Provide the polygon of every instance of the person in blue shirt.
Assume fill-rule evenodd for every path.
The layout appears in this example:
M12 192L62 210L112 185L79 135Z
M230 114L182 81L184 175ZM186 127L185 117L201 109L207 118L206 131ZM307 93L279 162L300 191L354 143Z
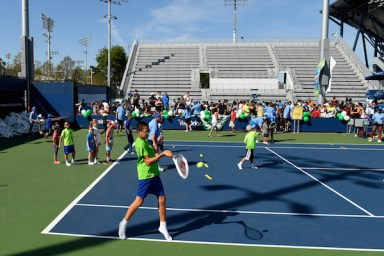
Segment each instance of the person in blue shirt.
M168 110L169 106L169 97L165 91L162 96L162 100L164 105L164 109Z
M131 122L132 118L132 114L130 113L127 114L128 119L125 122L124 128L127 136L128 144L124 147L124 151L125 150L129 152L127 153L134 154L133 150L133 146L134 140L132 132L132 126Z
M373 127L371 135L369 139L370 143L372 141L373 137L375 135L376 129L378 132L378 141L376 142L381 143L382 141L381 142L382 137L382 133L384 118L383 108L382 107L378 107L377 110L378 111L374 113L372 117L373 123Z
M158 139L161 134L160 131L158 124L162 122L162 117L159 113L155 113L153 116L154 118L153 120L148 123L150 124L148 124L150 132L147 139L149 144L153 146L154 152L155 150L156 155L159 155L160 151L160 148L158 144ZM161 168L159 164L159 169L160 171L164 171L164 168Z
M185 132L187 132L192 131L191 122L191 110L190 106L186 106L185 110L184 110L182 118L183 117L184 119L186 128Z
M95 136L93 132L93 128L91 124L88 129L88 133L86 136L86 150L88 153L88 165L94 165L94 163L93 159L94 159L93 155L95 147Z
M284 128L284 132L289 132L291 123L291 117L292 113L291 112L292 110L290 106L290 102L289 102L284 105L283 118Z
M120 104L117 108L116 113L116 117L118 125L117 126L117 133L122 132L122 131L124 124L124 119L126 114L125 105L126 104Z
M194 104L191 109L192 115L196 115L200 114L200 113L202 109L201 103L199 101L195 101Z
M29 133L31 137L32 133L33 127L35 123L38 123L38 116L36 112L36 108L34 107L32 107L31 112L29 116L29 124L30 122Z
M48 114L48 117L46 121L45 122L44 137L47 138L50 134L52 131L52 127L51 118L54 117L50 114Z

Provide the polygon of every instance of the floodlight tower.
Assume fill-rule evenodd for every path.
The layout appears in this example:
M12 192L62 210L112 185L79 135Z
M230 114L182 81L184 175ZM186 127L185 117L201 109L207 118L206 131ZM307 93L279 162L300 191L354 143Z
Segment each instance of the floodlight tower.
M108 87L112 86L111 85L111 19L117 19L117 17L111 15L111 4L121 5L123 1L124 2L129 2L126 0L99 0L108 4L108 14L105 16L104 17L108 19L108 62L107 77Z
M238 5L239 6L248 6L248 0L224 0L224 5L227 6L233 6L234 10L234 21L233 38L233 43L236 43L236 37L237 19L237 13L236 13Z
M87 51L90 40L91 42L91 37L86 37L81 39L80 38L79 43L86 48L84 49L83 53L85 54L85 63L84 70L86 73L87 69L87 55L88 51Z
M320 91L318 95L318 103L324 105L326 92L329 85L330 75L330 68L329 64L330 58L330 42L328 37L329 25L329 0L323 0L322 17L322 28L321 32L320 51L320 61L324 61L324 66L320 74Z
M27 88L25 97L25 108L27 109L31 102L30 99L30 89L31 83L34 79L34 69L33 65L34 61L33 46L33 37L29 33L29 0L22 0L21 3L22 25L21 46L21 52L20 50L21 58L21 71L20 76L26 79Z
M43 29L45 29L47 30L47 34L45 33L42 35L47 38L46 42L48 43L48 52L47 50L48 59L49 75L48 73L49 77L51 73L51 37L52 39L51 34L53 32L54 22L50 17L44 14L41 14L41 16L43 23Z

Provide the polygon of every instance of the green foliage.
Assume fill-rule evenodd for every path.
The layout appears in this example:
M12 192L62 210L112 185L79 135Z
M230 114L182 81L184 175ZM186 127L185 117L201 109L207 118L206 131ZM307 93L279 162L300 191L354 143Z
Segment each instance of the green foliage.
M111 86L117 88L122 80L127 62L128 58L123 47L118 45L111 47ZM95 70L95 74L100 74L104 75L103 84L107 84L107 79L108 57L108 48L101 48L97 56L96 60L98 64Z

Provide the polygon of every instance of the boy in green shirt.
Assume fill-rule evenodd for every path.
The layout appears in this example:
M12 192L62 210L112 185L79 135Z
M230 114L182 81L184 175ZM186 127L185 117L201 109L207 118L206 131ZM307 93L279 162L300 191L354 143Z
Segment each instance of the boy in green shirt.
M64 125L65 129L62 131L59 142L59 149L60 147L62 142L64 141L64 150L66 166L71 166L71 162L70 164L68 160L68 156L71 152L72 156L72 164L75 164L75 157L76 153L74 144L73 135L73 131L74 130L70 129L70 125L69 122L65 122Z
M237 164L239 169L242 170L242 164L247 160L249 160L251 163L251 168L255 169L259 168L255 166L253 162L254 154L254 150L256 147L256 139L258 134L255 129L255 125L253 125L251 129L246 135L244 141L244 142L246 145L246 154L244 158Z
M135 143L136 152L138 157L137 163L138 179L139 181L136 198L129 207L124 218L119 225L119 232L118 232L120 239L126 239L126 229L127 223L139 207L143 204L144 200L148 194L154 194L158 200L158 209L160 221L160 225L158 229L164 236L166 240L172 240L172 237L169 235L166 224L166 199L163 186L159 174L158 162L161 157L166 156L172 158L172 151L167 150L155 156L155 151L147 140L150 132L148 124L145 122L139 122L137 125L137 132L138 134Z

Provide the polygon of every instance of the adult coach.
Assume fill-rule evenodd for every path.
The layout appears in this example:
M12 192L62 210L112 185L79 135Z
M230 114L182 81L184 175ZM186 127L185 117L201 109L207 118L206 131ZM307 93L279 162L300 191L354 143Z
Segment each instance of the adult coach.
M153 115L154 119L149 122L149 128L150 134L149 132L148 140L149 144L153 146L153 150L154 149L156 154L159 154L160 152L160 148L158 144L158 140L160 135L161 135L159 127L159 125L157 124L161 123L163 118L162 117L159 113L156 113ZM159 170L164 172L164 168L161 168L159 165Z
M144 200L148 194L154 194L158 200L158 208L160 223L158 230L163 234L166 240L172 240L172 238L168 232L166 222L166 199L162 182L161 182L158 164L159 159L164 156L172 158L172 152L168 150L164 151L160 155L155 155L155 151L151 144L147 140L150 132L148 124L144 122L139 122L137 126L137 138L135 143L136 151L138 158L137 162L138 182L138 186L136 198L131 204L128 209L123 220L120 223L118 232L120 239L126 239L126 231L127 223L139 207L143 204Z

